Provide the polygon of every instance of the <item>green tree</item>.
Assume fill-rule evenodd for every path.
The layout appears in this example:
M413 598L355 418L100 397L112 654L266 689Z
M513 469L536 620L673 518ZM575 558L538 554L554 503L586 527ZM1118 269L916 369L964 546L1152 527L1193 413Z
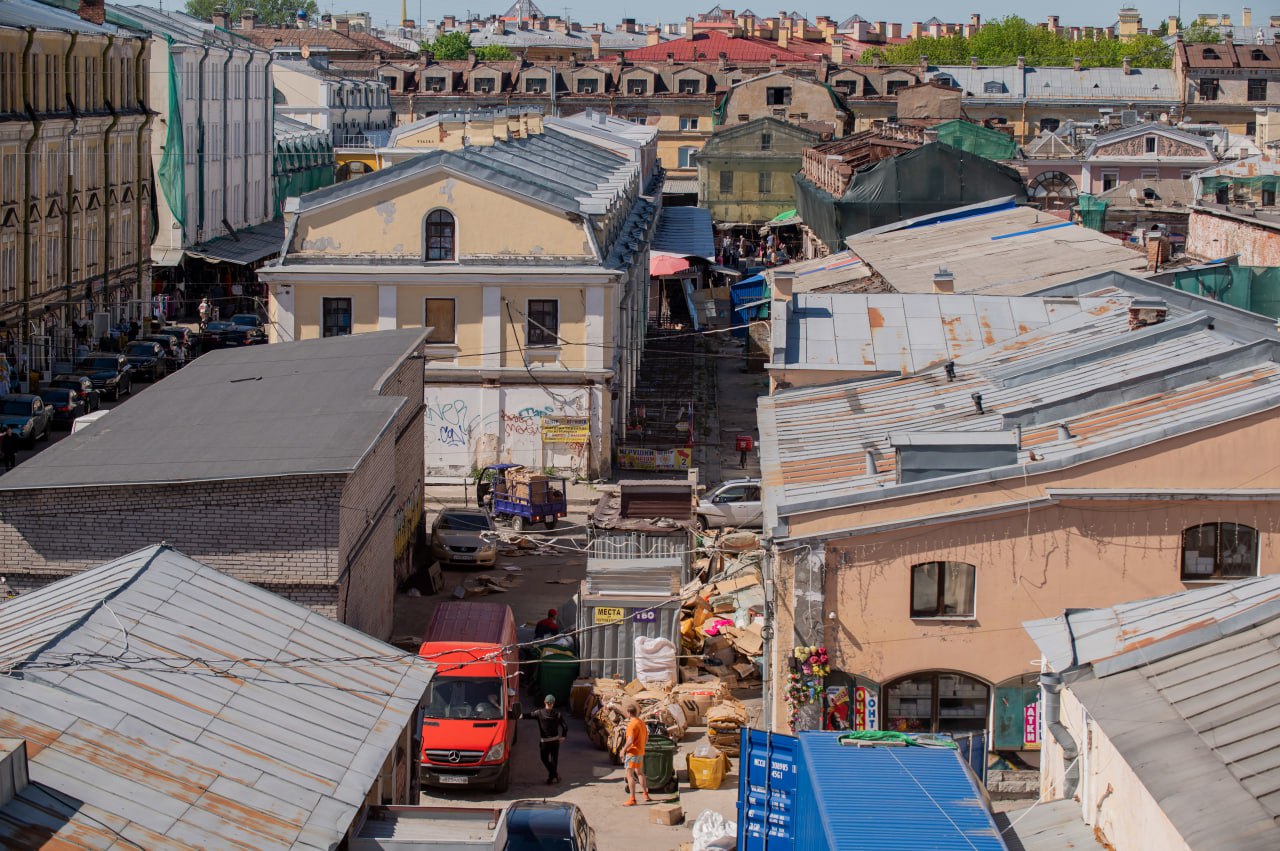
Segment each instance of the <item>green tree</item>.
M298 11L305 11L312 17L320 12L315 0L187 0L185 9L186 13L203 20L210 20L216 8L220 6L225 8L233 21L238 20L246 8L253 8L257 15L257 23L266 26L275 26L295 22Z
M1215 44L1220 42L1221 37L1218 29L1204 24L1199 20L1195 20L1183 33L1183 41L1189 44Z
M865 64L877 59L887 64L916 65L924 55L934 65L966 65L975 55L980 63L993 65L1013 64L1020 55L1031 65L1069 66L1077 56L1087 66L1119 66L1127 56L1135 67L1170 67L1172 49L1157 36L1146 34L1127 41L1112 39L1074 41L1013 15L987 23L970 38L959 34L937 38L927 37L864 52L861 59Z
M483 61L499 61L512 59L513 55L509 48L503 45L485 45L476 49L477 58Z
M422 43L423 50L431 53L437 61L465 59L472 48L470 37L465 33L455 31L440 34L434 41Z

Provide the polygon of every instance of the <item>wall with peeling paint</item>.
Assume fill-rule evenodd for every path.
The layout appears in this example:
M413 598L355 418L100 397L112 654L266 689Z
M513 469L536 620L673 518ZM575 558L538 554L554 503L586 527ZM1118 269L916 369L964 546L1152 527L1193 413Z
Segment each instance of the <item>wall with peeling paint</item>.
M1206 260L1213 260L1239 254L1238 264L1245 266L1280 266L1280 227L1250 221L1246 218L1219 214L1202 209L1193 209L1189 218L1186 252L1194 257Z
M420 177L421 182L406 181L396 185L394 198L380 200L367 194L358 195L306 213L301 219L289 253L299 257L334 255L424 256L424 220L429 212L440 207L451 211L457 222L457 250L460 258L511 256L588 257L592 255L581 225L568 221L562 213L554 212L517 197L454 176L435 174Z

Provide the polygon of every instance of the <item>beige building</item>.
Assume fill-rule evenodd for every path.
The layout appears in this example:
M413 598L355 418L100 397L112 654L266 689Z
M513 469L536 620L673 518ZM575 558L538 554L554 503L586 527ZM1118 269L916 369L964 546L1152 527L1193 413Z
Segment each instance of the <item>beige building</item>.
M830 346L849 372L871 370L872 376L777 390L759 404L766 533L771 538L778 642L772 651L775 728L795 709L798 727L818 726L821 705L788 705L786 684L794 645L826 645L834 672L824 685L857 685L878 698L878 716L868 726L909 731L984 731L993 750L1034 752L1040 744L1035 727L1024 727L1027 709L1036 703L1039 652L1020 627L1023 620L1067 608L1094 607L1277 571L1276 488L1280 480L1274 412L1280 401L1276 327L1269 319L1114 272L1020 298L931 294L893 296L900 304L829 305L837 330ZM821 352L789 354L775 345L775 361L793 360L801 376L827 369ZM810 293L805 308L820 322L822 293ZM786 315L786 302L775 302L773 316Z
M826 84L784 71L777 71L747 79L730 86L717 106L717 125L729 128L765 117L771 117L788 122L828 137L842 137L849 129L850 113L835 91Z
M0 7L0 208L0 315L5 353L19 365L48 375L57 363L69 361L74 349L70 324L149 295L151 218L150 115L147 107L149 66L147 40L104 23L103 5L86 1L79 16L29 0L14 0Z
M536 113L520 118L504 112L459 119L452 138L470 140L468 147L426 152L378 171L288 202L286 247L280 261L259 271L271 291L273 333L278 339L326 337L392 328L428 328L425 380L426 466L428 476L462 476L485 464L506 461L597 476L610 470L612 444L628 405L645 332L649 244L659 209L651 194L659 189L653 133L639 140L636 126L603 115L545 122ZM424 144L440 132L430 122L408 134L408 140Z

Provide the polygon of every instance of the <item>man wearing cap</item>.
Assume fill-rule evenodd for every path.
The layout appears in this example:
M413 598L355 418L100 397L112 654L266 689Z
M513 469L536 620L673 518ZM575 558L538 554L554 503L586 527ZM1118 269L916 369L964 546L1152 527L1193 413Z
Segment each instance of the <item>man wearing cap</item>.
M535 639L540 639L545 637L560 634L561 628L557 619L557 611L554 609L549 609L547 613L547 617L537 622L534 634Z
M544 699L544 708L523 714L523 718L537 720L540 732L540 758L548 773L547 784L559 783L561 779L558 773L558 757L560 744L568 733L567 724L560 711L555 708L555 697L548 694Z

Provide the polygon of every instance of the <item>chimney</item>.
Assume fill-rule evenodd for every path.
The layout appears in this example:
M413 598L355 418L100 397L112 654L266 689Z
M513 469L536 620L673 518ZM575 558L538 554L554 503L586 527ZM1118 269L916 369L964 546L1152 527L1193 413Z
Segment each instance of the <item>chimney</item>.
M256 11L253 7L245 7L242 13L241 22L241 29L247 31L254 30L257 16Z
M228 31L231 27L229 13L224 6L219 5L215 7L211 17L211 21L214 26Z
M727 69L728 65L728 53L722 50L718 55L718 70L723 71Z
M933 292L937 294L953 294L955 291L954 287L955 281L954 274L944 267L939 267L933 278Z
M19 794L23 792L29 783L29 774L27 744L24 739L9 739L10 744L0 754L0 777L4 778L0 785L0 807L5 807ZM81 8L86 4L82 3Z
M843 45L843 36L836 34L831 37L831 41L830 60L833 66L840 67L844 61Z
M674 52L667 52L666 57L666 65L670 66L675 64L675 56Z
M348 36L350 33L350 21L346 18L342 18L335 21L335 29L341 36Z
M975 55L971 55L970 60L970 69L979 69L979 57Z
M1059 24L1060 18L1056 15L1049 15L1047 20L1048 29L1055 34L1060 28Z
M83 20L94 24L101 25L105 23L105 0L80 0L79 6L77 12L79 17Z
M646 44L649 46L653 46L660 43L660 30L654 26L649 26L646 31Z
M923 31L923 27L921 22L912 22L911 26L910 35L910 39L917 39L921 38Z
M979 14L975 13L970 15L970 27L976 32L981 26L981 15Z
M449 30L456 28L456 17L452 15L444 15L442 23L442 28Z
M770 68L778 68L778 56L775 52L770 55Z
M983 399L982 394L978 392L971 393L971 399L977 414L985 414L985 410L983 404Z
M1082 71L1082 61L1081 57L1073 57L1072 64L1073 70L1078 71Z
M694 17L686 17L685 21L684 38L687 40L692 41L695 35L694 24Z
M1241 11L1241 27L1248 28L1252 26L1252 15L1251 8L1245 6Z
M1124 75L1130 75L1132 72L1131 58L1127 56L1122 58L1122 70Z
M1169 16L1167 19L1167 31L1169 36L1177 35L1179 31L1178 18L1177 16Z
M791 32L791 23L789 19L780 19L778 23L777 34L777 44L780 50L784 50L788 49Z
M876 31L880 34L881 38L887 42L889 35L889 24L883 20L876 23Z
M1131 300L1128 313L1128 324L1129 330L1135 330L1153 325L1159 324L1167 318L1168 312L1168 305L1165 300L1157 297L1136 297ZM1154 240L1149 240L1148 245L1149 254ZM1162 238L1158 238L1161 245L1168 246Z
M894 23L889 25L889 37L896 39L902 37L902 23Z
M591 44L591 54L593 60L599 60L601 57L601 46L602 34L598 32L590 34Z
M1016 65L1019 70L1024 70L1026 66L1025 56L1019 55L1016 61Z
M929 64L927 55L922 54L919 59L919 72L923 75L927 74L929 69Z
M743 15L743 26L746 36L751 37L755 37L757 33L756 21L754 15L750 14Z

